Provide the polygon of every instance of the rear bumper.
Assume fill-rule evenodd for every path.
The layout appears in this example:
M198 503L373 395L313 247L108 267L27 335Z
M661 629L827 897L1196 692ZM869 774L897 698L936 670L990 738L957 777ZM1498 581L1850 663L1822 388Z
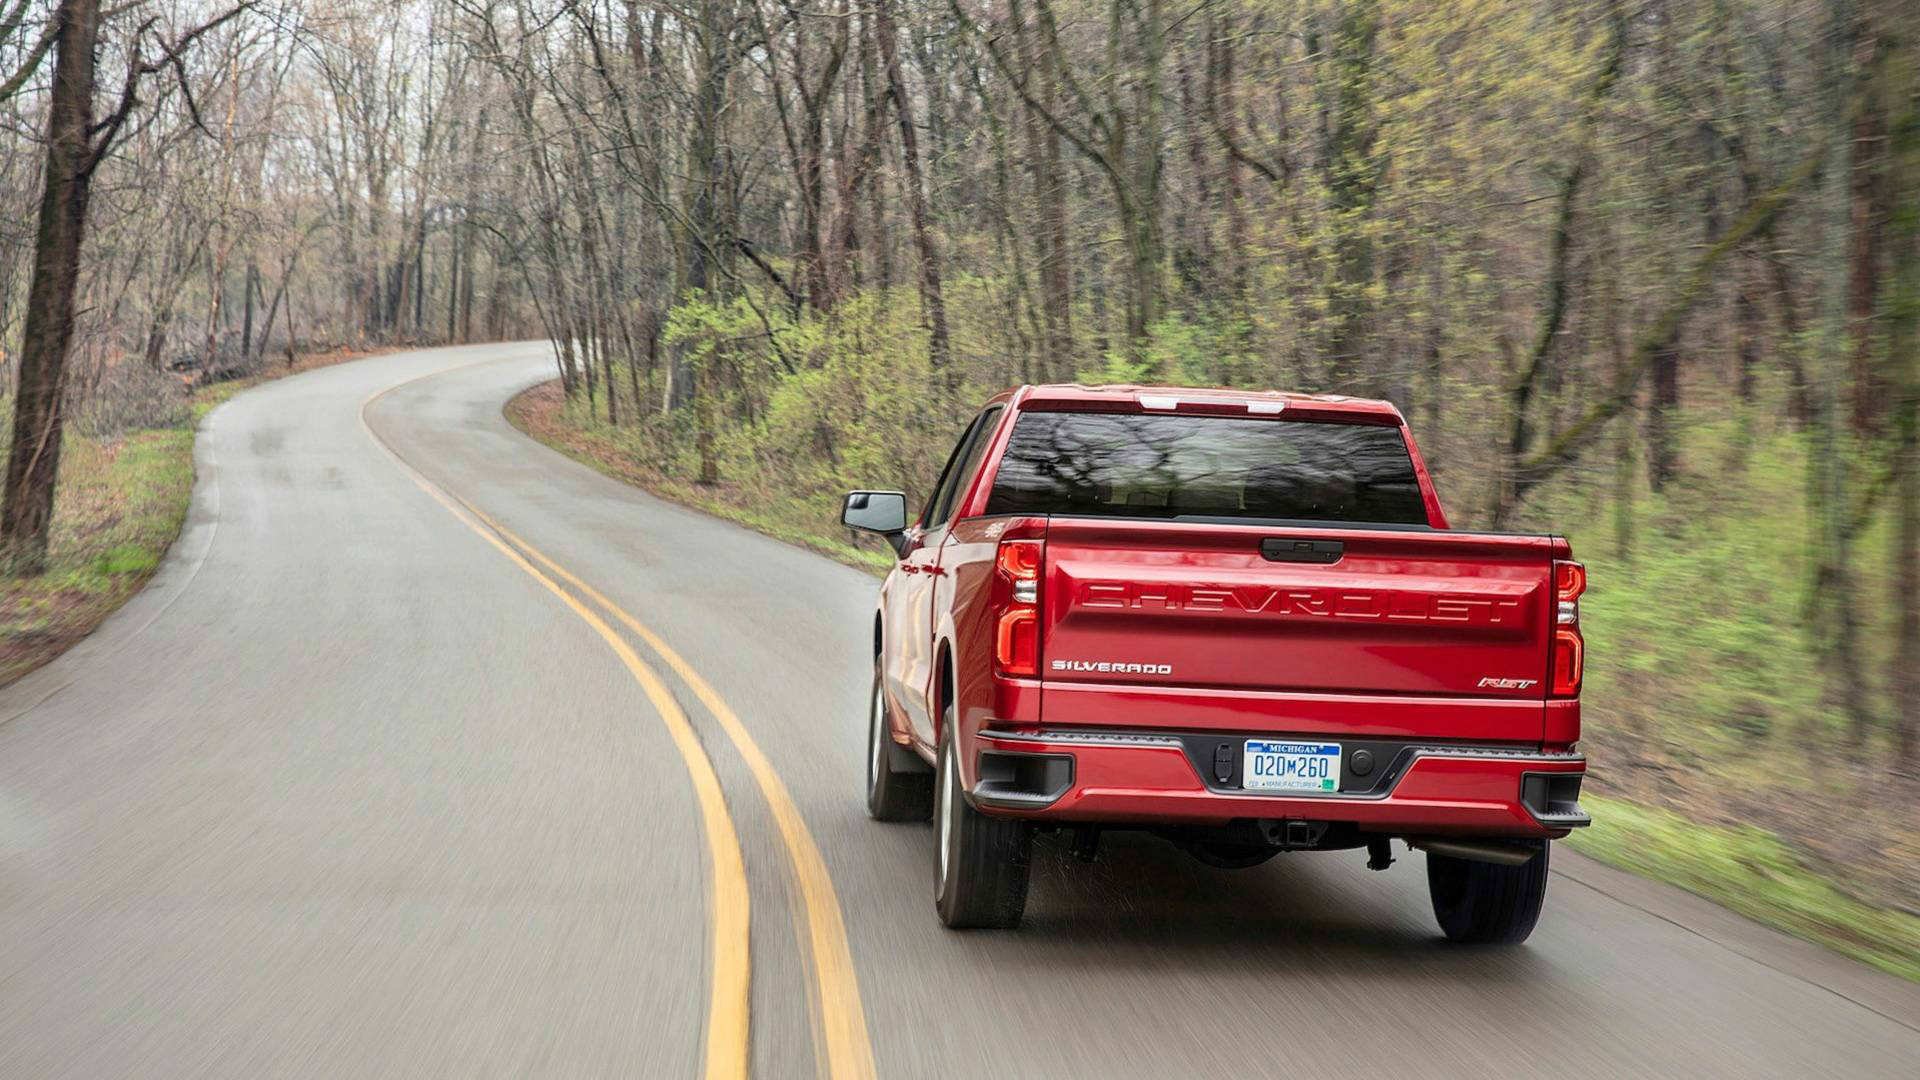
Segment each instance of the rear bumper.
M1048 821L1151 825L1224 824L1237 819L1290 819L1352 823L1362 831L1396 834L1557 837L1588 822L1576 799L1587 764L1582 756L1490 747L1408 746L1378 791L1367 795L1283 796L1224 789L1204 781L1178 736L1150 734L1007 733L982 731L977 734L973 802L988 814Z

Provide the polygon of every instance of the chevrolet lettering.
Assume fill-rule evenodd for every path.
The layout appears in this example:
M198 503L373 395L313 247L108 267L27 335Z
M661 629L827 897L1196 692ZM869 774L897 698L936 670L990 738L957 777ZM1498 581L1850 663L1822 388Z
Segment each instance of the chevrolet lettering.
M1321 618L1460 623L1470 625L1499 625L1519 619L1521 601L1494 596L1311 588L1285 589L1257 586L1159 585L1095 580L1079 584L1081 604L1089 608L1125 608L1143 611L1221 613Z

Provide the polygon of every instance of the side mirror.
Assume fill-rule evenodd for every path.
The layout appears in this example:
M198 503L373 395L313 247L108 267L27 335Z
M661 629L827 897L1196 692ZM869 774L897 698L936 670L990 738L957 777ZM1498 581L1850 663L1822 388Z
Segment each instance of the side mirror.
M850 528L881 534L898 554L902 550L907 522L906 498L904 493L888 491L855 491L845 497L841 518L843 524Z

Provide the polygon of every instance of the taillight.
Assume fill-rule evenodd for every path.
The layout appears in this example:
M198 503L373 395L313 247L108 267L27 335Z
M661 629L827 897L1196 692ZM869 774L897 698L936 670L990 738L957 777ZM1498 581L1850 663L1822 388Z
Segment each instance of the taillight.
M1577 697L1580 691L1584 665L1584 642L1579 626L1578 602L1587 585L1586 571L1581 563L1569 561L1557 561L1553 564L1555 596L1555 624L1553 630L1551 681L1551 695L1558 697Z
M1000 578L994 591L1000 602L995 635L995 657L998 673L1013 676L1037 675L1039 664L1039 578L1042 558L1042 541L1033 539L1007 539L1000 543L996 559L996 574Z

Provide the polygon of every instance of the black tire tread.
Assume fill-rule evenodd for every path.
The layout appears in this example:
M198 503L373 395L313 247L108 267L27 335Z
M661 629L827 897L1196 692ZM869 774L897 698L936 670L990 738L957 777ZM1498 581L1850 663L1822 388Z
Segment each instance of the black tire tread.
M1535 927L1544 902L1549 872L1549 846L1542 842L1536 857L1517 867L1461 859L1429 852L1427 858L1430 893L1437 920L1449 940L1460 943L1485 944L1517 944L1526 940Z
M964 793L956 789L951 796L958 801L953 825L955 850L945 893L940 893L936 870L936 907L943 924L952 929L1011 929L1018 926L1023 916L1030 876L1031 838L1029 825L1019 820L991 818L980 813L966 801ZM942 756L952 753L949 739L942 738ZM939 843L937 826L934 839Z
M925 822L931 818L934 807L934 772L922 764L919 769L901 767L901 757L913 753L895 744L886 747L879 766L878 782L869 784L867 805L870 818L884 822ZM870 741L874 736L871 715L868 721ZM877 688L879 676L876 671L875 679ZM870 743L868 753L873 753Z

